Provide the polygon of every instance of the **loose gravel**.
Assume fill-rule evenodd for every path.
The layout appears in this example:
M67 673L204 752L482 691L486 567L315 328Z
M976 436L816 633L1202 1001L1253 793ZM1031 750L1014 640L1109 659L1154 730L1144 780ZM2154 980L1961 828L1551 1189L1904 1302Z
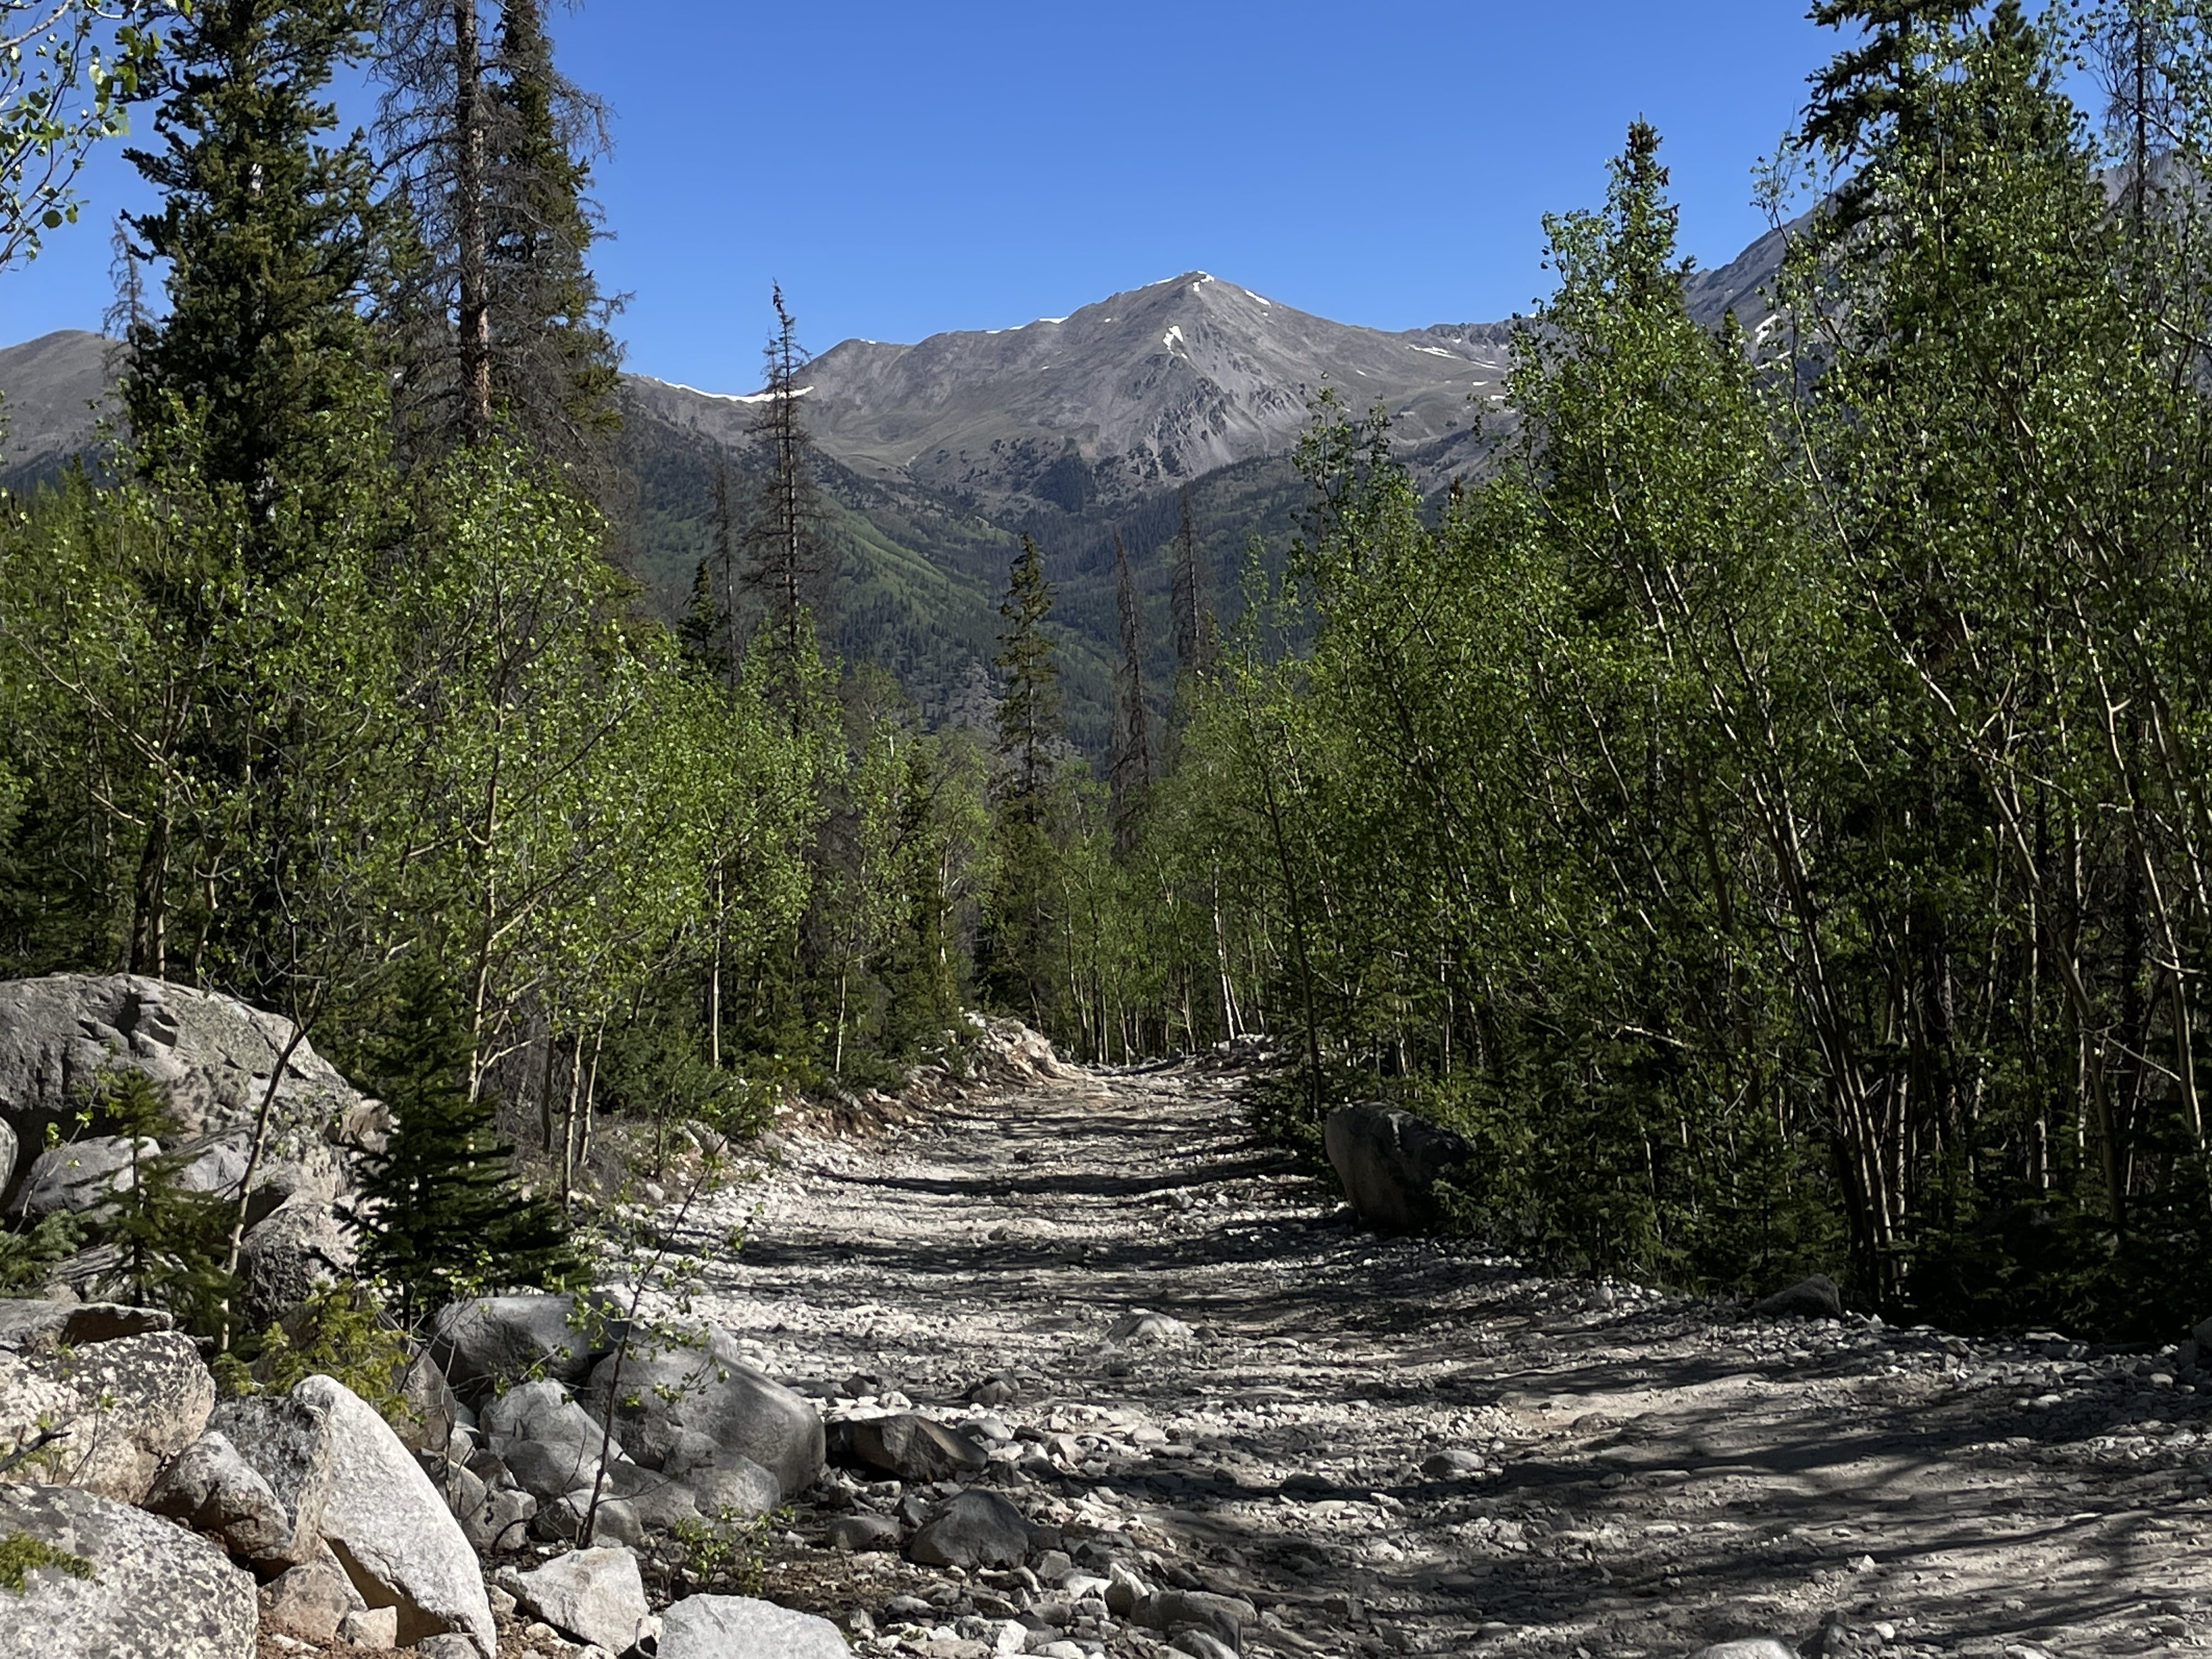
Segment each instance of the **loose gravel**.
M1115 1562L1150 1581L1250 1601L1246 1653L1683 1656L1725 1640L1771 1636L1805 1655L1989 1656L1999 1659L2193 1652L2212 1642L2212 1425L2176 1354L2100 1352L2051 1333L1990 1343L1868 1321L1777 1322L1619 1284L1553 1279L1467 1241L1378 1237L1244 1123L1233 1073L1191 1064L1143 1074L1077 1073L940 1103L878 1135L792 1137L780 1166L710 1200L708 1231L743 1224L746 1244L708 1267L699 1308L739 1335L763 1369L817 1397L832 1419L909 1408L963 1426L994 1449L985 1477L1061 1545L1030 1567L970 1575L830 1547L830 1523L852 1513L900 1514L941 1496L833 1471L773 1543L767 1594L840 1620L863 1653L1155 1655L1166 1638L1116 1617L1095 1594Z

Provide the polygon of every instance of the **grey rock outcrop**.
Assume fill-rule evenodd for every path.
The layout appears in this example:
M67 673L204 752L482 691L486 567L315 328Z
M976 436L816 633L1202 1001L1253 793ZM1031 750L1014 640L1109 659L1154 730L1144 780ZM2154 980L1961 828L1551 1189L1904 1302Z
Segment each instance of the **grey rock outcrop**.
M239 1266L244 1283L244 1315L250 1327L258 1330L318 1291L351 1273L357 1255L346 1229L326 1203L305 1193L289 1198L245 1235Z
M1756 1315L1772 1318L1840 1319L1844 1312L1838 1285L1827 1275L1814 1274L1756 1303L1752 1310Z
M215 1382L190 1339L171 1330L125 1337L68 1351L0 1352L0 1456L28 1445L50 1429L65 1431L28 1459L20 1476L79 1487L131 1505L144 1501L163 1465L199 1440L215 1405Z
M446 1632L467 1636L489 1659L495 1646L495 1630L472 1547L429 1477L375 1411L332 1377L307 1377L283 1400L252 1399L227 1402L218 1425L291 1511L295 1531L303 1534L311 1528L330 1544L356 1588L373 1607L397 1607L398 1638L405 1644Z
M517 1295L478 1298L448 1304L436 1317L429 1350L459 1397L472 1404L483 1404L498 1389L532 1376L573 1384L582 1382L607 1346L596 1345L587 1320L576 1316L572 1297L550 1295Z
M255 1587L252 1574L229 1562L215 1545L163 1520L87 1491L64 1486L0 1486L0 1535L26 1534L86 1563L87 1577L51 1568L31 1571L22 1595L0 1591L0 1659L253 1659L258 1620Z
M580 1399L596 1416L611 1393L616 1400L615 1432L633 1459L649 1468L664 1469L679 1449L695 1446L702 1435L726 1452L748 1459L775 1474L783 1499L789 1499L815 1483L823 1468L825 1442L822 1419L811 1402L744 1362L728 1333L710 1325L697 1331L694 1344L600 1361Z
M1369 1103L1342 1107L1331 1113L1324 1126L1324 1146L1328 1158L1351 1203L1362 1217L1385 1231L1413 1232L1435 1229L1443 1219L1434 1194L1436 1182L1464 1165L1473 1157L1473 1146L1456 1133L1399 1109Z
M793 1611L757 1598L697 1595L672 1605L663 1614L658 1659L849 1659L851 1649L836 1626L827 1620Z
M105 1303L84 1303L56 1299L0 1299L0 1348L20 1352L48 1352L58 1347L80 1347L123 1338L173 1330L174 1319L167 1311Z
M988 1467L988 1450L971 1438L921 1415L904 1413L852 1421L848 1445L853 1459L865 1468L908 1481L928 1482L972 1476Z
M1012 1502L994 1492L973 1488L957 1495L936 1509L917 1532L907 1552L910 1559L924 1565L973 1570L981 1566L1010 1567L1020 1565L1030 1553L1030 1537L1027 1522Z
M159 1143L143 1137L135 1142L124 1137L94 1136L49 1147L31 1162L7 1210L11 1216L31 1222L58 1212L84 1214L94 1212L133 1187L137 1162L159 1154Z
M4 1121L0 1121L0 1194L5 1194L10 1188L19 1152L19 1139L15 1131Z
M501 1573L500 1585L515 1596L521 1609L574 1639L619 1655L635 1644L645 1631L650 1611L636 1558L628 1548L609 1547L574 1551L552 1559L533 1571Z
M295 1561L295 1538L290 1514L263 1476L248 1463L220 1431L210 1429L162 1473L143 1504L149 1511L185 1522L196 1531L218 1537L233 1555L266 1563Z
M40 1144L49 1124L67 1128L82 1097L103 1072L120 1067L139 1070L166 1088L177 1113L179 1134L189 1139L235 1141L250 1132L275 1066L292 1036L289 1022L227 997L137 975L57 975L0 983L0 1116L25 1146ZM359 1143L377 1127L377 1115L339 1074L304 1041L295 1047L276 1085L269 1159L307 1158L317 1146Z

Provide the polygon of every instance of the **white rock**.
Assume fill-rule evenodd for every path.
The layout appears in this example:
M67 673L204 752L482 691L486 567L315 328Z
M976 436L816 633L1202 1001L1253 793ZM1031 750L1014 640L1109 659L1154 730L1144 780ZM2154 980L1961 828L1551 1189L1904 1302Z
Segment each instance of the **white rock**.
M638 1642L650 1612L636 1559L626 1547L609 1547L575 1551L553 1559L535 1571L501 1576L501 1585L512 1592L523 1609L577 1640L621 1653Z
M54 1441L20 1465L13 1478L77 1486L133 1505L144 1501L164 1463L183 1453L201 1437L215 1404L215 1382L190 1338L174 1332L158 1332L95 1344L64 1358L57 1353L0 1352L0 1455L27 1444L47 1429L65 1429L68 1437Z
M658 1648L659 1659L849 1659L850 1648L832 1622L749 1597L698 1595L674 1604L664 1612Z
M358 1589L371 1604L393 1607L398 1615L398 1640L410 1644L438 1634L465 1634L488 1659L495 1651L495 1629L474 1550L430 1479L374 1409L328 1376L307 1377L282 1401L252 1399L226 1403L220 1419L223 1431L293 1513L295 1528L313 1528L333 1546Z
M0 1534L27 1534L88 1564L90 1577L80 1577L53 1568L31 1570L22 1595L0 1589L0 1659L253 1659L258 1618L253 1577L229 1562L216 1546L173 1524L88 1491L63 1486L0 1485Z

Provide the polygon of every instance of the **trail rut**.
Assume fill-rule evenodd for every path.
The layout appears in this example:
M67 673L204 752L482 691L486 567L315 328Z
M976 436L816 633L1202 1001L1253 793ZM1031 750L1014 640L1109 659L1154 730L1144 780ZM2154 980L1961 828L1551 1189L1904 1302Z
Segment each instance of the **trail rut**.
M711 1225L745 1224L743 1251L710 1268L702 1305L772 1372L817 1395L833 1415L902 1397L954 1424L978 1414L962 1395L992 1373L1013 1372L1019 1397L994 1410L1016 1437L988 1479L1076 1547L1148 1557L1154 1576L1249 1598L1262 1612L1248 1653L1683 1656L1720 1639L1771 1634L1808 1653L2051 1656L2195 1651L2212 1640L2212 1527L2205 1405L2165 1356L2101 1353L2057 1340L1992 1345L1866 1322L1778 1322L1617 1285L1546 1278L1499 1252L1460 1241L1380 1238L1246 1127L1232 1078L1184 1066L1141 1076L1088 1075L933 1109L923 1123L872 1139L794 1139L780 1169L716 1197ZM1036 1596L1006 1574L964 1583L886 1554L842 1557L819 1542L831 1513L891 1501L845 1477L820 1488L775 1548L769 1594L838 1617L872 1615L862 1650L972 1653ZM1092 1652L1153 1652L1156 1636L1109 1621L1068 1635ZM1183 1322L1188 1337L1115 1340L1115 1326L1145 1310Z

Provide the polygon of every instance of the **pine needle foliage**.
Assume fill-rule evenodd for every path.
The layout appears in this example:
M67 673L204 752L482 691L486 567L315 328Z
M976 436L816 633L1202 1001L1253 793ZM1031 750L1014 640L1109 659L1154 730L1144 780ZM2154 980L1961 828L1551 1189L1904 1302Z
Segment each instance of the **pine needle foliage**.
M563 1216L548 1199L522 1194L510 1170L511 1152L495 1133L492 1098L469 1088L472 1040L446 978L427 957L419 955L404 964L385 1029L367 1046L365 1081L383 1100L394 1118L388 1144L363 1178L362 1266L387 1281L404 1315L420 1316L453 1299L489 1288L543 1287L560 1285L579 1265Z

